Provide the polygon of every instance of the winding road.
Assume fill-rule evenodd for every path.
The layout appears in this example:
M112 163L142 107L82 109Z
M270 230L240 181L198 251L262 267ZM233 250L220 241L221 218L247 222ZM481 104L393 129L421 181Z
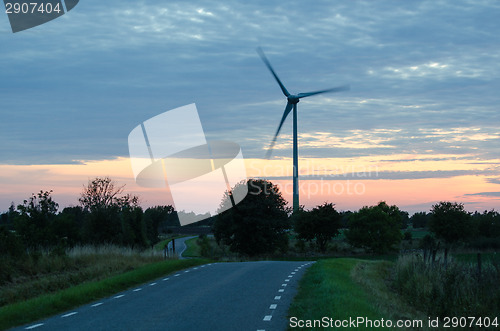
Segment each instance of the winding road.
M187 245L184 243L188 240L193 238L197 238L197 236L189 236L187 237L175 238L176 253L180 260L181 259L185 259L186 258L182 256L182 253L187 249ZM171 251L172 249L172 242L171 240L168 244L168 250Z
M174 273L131 289L43 320L20 327L14 330L80 330L84 331L113 330L218 330L286 330L288 324L287 310L296 292L298 281L311 262L259 261L257 262L215 263L194 267Z

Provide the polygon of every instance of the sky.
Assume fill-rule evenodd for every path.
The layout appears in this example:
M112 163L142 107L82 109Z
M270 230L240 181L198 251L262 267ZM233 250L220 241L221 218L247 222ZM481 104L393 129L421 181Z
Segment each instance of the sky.
M500 175L498 144L500 136L500 20L500 2L495 0L453 1L157 1L84 0L66 15L31 29L12 34L6 13L0 16L0 211L6 210L13 201L16 205L39 190L50 190L61 207L78 204L78 197L88 180L105 175L126 186L125 191L141 196L144 207L172 202L167 191L137 186L129 161L128 135L139 123L168 110L195 103L208 141L227 140L240 144L248 177L267 178L281 187L285 197L291 201L292 137L291 116L285 123L269 161L263 158L282 116L287 101L255 50L261 46L287 89L294 94L349 84L350 91L315 96L301 100L298 107L301 202L307 209L324 202L334 202L339 210L356 210L383 200L411 213L429 210L437 201L461 201L469 211L499 209Z

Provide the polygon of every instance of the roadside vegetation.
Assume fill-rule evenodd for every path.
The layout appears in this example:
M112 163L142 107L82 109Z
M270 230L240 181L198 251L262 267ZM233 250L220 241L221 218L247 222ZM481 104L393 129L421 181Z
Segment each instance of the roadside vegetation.
M349 258L340 258L336 259L325 259L319 260L310 267L300 281L298 292L288 312L289 317L295 317L300 320L322 321L323 317L328 317L338 321L350 321L359 317L371 321L392 320L390 321L404 320L410 323L414 320L427 320L425 314L413 308L388 288L387 279L391 272L391 263L387 261L371 261ZM369 330L381 329L381 327L373 327L369 324L362 323L358 325L358 329ZM323 323L308 328L306 324L304 330L318 330L327 329ZM352 327L352 325L348 324L336 329Z
M151 252L143 252L129 248L108 245L106 246L77 246L67 250L64 254L55 254L51 252L39 252L35 254L31 254L19 260L12 260L3 264L2 273L6 273L5 278L9 279L0 285L0 307L36 297L43 294L52 293L89 281L97 281L132 270L136 269L148 264L163 261L162 254L151 255Z
M333 203L325 203L308 210L302 208L293 215L277 186L266 180L250 180L237 185L247 185L249 193L236 207L226 209L232 198L228 192L220 205L225 211L202 222L204 232L210 226L214 235L203 234L186 242L188 247L184 254L191 262L162 261L166 258L165 246L174 238L181 237L168 230L180 224L173 206L158 206L142 210L137 197L128 195L109 178L96 178L85 187L77 206L64 208L61 212L50 191L34 194L17 207L12 204L8 211L0 215L0 321L12 307L25 307L22 303L49 297L57 301L57 295L87 284L99 283L116 290L109 279L115 279L124 288L144 279L140 270L168 270L208 260L192 260L198 258L221 261L241 261L271 259L298 260L318 260L304 275L298 296L290 311L290 315L305 318L320 316L357 316L405 319L424 317L461 316L474 314L500 316L500 292L496 287L500 282L499 259L496 253L500 248L500 214L495 210L470 213L460 203L443 201L434 205L430 211L411 215L383 201L373 206L366 206L356 211L338 211ZM134 281L122 282L120 276L131 274ZM73 297L67 302L76 305L84 302ZM93 297L92 288L89 295L77 291L75 295ZM158 271L144 272L152 277Z
M407 302L431 316L443 317L448 316L471 316L495 318L500 312L500 289L498 285L500 281L500 259L497 258L483 263L479 266L477 263L465 262L460 262L453 259L446 264L444 262L444 255L440 256L438 261L425 261L421 255L401 255L395 264L394 269L394 279L392 284L394 288Z
M188 261L166 260L164 247L175 236L166 232L166 226L179 226L178 218L172 206L159 206L141 210L138 197L123 194L124 187L116 185L109 177L92 179L82 192L78 206L64 208L59 212L59 205L53 200L51 191L42 191L29 197L16 207L12 204L7 212L0 215L0 329L14 326L53 314L116 292L176 270L207 262L207 260L194 259Z

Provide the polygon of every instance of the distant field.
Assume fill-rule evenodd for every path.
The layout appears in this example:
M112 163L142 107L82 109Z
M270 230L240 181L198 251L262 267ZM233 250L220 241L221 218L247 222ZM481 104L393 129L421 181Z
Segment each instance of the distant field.
M420 239L427 235L427 234L431 234L430 233L428 230L424 229L412 229L411 231L413 240L414 239Z

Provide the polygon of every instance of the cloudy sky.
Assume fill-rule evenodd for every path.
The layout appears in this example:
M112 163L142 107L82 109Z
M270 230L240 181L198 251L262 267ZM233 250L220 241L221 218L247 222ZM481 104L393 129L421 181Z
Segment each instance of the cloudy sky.
M67 14L46 24L13 34L6 14L0 15L0 212L41 190L54 190L55 199L63 206L75 204L84 184L93 177L109 175L120 183L125 183L128 191L142 195L145 206L162 203L163 193L138 187L135 183L128 159L127 137L131 130L143 121L168 110L195 102L208 140L229 140L239 143L247 163L247 175L268 178L281 185L287 198L291 171L291 117L287 121L277 142L272 160L264 161L264 155L281 117L286 101L276 83L254 50L261 45L289 92L303 92L349 84L351 91L306 98L299 103L299 137L302 204L310 207L325 201L336 203L339 209L355 209L384 200L411 212L428 209L439 200L463 201L469 211L500 208L500 173L498 145L500 137L500 2L495 0L448 1L122 1L85 0Z

